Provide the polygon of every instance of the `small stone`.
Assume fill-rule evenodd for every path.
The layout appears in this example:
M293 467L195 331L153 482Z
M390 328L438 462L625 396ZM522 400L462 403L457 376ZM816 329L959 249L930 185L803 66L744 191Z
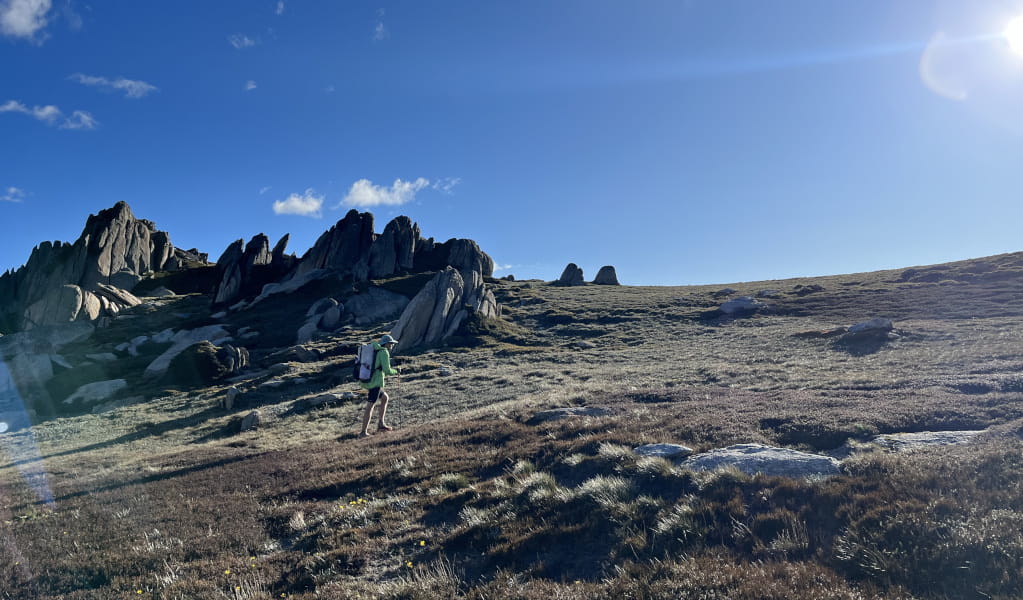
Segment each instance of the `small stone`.
M259 410L254 410L246 415L242 420L240 426L240 431L244 432L256 429L261 425L261 414Z
M644 456L668 458L681 458L693 454L693 449L682 445L666 443L660 443L658 444L650 444L641 446L634 448L634 452L639 455Z

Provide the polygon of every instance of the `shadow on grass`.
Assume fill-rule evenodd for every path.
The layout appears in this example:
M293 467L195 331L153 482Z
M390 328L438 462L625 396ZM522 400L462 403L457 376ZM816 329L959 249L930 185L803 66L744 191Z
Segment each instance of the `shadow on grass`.
M142 424L145 429L117 437L109 440L50 454L31 457L12 462L10 466L22 466L32 464L46 459L72 455L110 447L151 437L159 436L173 430L197 426L206 421L216 413L220 412L220 408L212 407L201 412L188 416L149 426Z

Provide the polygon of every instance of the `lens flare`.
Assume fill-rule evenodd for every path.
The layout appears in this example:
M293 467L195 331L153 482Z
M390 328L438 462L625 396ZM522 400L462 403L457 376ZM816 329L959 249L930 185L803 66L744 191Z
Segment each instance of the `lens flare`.
M1023 56L1023 15L1012 20L1007 26L1003 32L1003 34L1011 50L1017 54Z

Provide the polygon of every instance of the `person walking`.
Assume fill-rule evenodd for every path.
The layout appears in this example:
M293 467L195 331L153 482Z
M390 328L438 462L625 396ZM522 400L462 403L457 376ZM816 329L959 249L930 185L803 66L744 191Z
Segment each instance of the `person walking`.
M368 382L359 384L362 388L368 390L368 397L362 420L361 437L370 436L369 426L374 408L379 400L380 406L377 431L390 431L394 429L386 424L386 415L389 397L384 390L387 376L398 375L399 371L391 367L390 354L399 342L389 335L383 335L379 342L373 342L375 356L372 377Z

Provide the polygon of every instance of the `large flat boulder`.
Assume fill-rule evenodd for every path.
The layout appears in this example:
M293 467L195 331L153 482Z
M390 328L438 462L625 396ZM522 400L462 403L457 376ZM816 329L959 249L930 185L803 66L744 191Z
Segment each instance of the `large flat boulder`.
M839 461L831 457L784 448L772 447L760 444L739 444L693 456L682 463L681 466L693 470L705 471L733 467L749 475L761 474L773 476L797 477L824 476L840 474Z

